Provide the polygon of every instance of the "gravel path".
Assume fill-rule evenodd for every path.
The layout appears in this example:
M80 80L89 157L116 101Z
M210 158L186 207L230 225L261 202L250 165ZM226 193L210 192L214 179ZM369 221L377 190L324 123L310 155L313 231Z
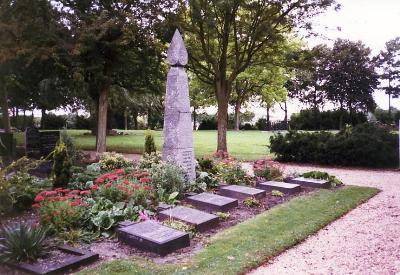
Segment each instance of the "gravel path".
M285 252L269 262L250 273L251 275L268 274L374 274L400 274L400 171L380 171L356 169L345 169L316 167L292 165L286 165L286 172L304 172L318 169L333 174L349 185L370 186L379 188L383 191L367 202L320 231L315 235L310 237L304 242Z

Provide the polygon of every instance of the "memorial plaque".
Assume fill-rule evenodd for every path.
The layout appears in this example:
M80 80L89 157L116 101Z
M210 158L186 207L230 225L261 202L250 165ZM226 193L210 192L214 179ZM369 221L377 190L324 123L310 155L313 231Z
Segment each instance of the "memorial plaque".
M158 214L161 220L169 219L169 218L181 221L186 223L195 227L196 230L203 232L217 226L219 221L218 216L204 212L195 209L182 206L179 206L174 208L163 211Z
M330 186L331 186L329 182L325 180L315 179L309 178L299 177L297 178L292 178L288 180L289 183L300 184L298 185L305 186L315 188L330 188Z
M195 180L196 176L195 171L195 160L193 147L192 126L188 84L188 77L184 67L187 64L188 56L183 40L178 30L176 30L167 53L167 58L171 67L168 73L167 80L165 101L164 124L163 133L164 131L163 160L169 162L182 166L185 170L189 180Z
M123 242L140 249L156 253L160 255L165 255L181 248L189 246L190 244L189 234L175 229L170 228L150 220L118 229L117 230L118 239Z
M249 197L253 197L259 199L260 199L266 196L266 192L263 190L245 186L233 185L230 185L220 188L219 193L221 195L234 198L241 199L245 199Z
M55 148L60 138L60 132L58 131L43 131L45 132L40 132L41 153L42 154L40 155L45 157L51 153Z
M31 127L26 129L25 134L25 147L26 155L31 158L35 158L46 157L54 150L60 138L60 131L48 131L40 132L37 128Z
M208 211L212 212L213 211L226 212L233 208L234 208L238 206L238 200L210 193L206 193L204 192L187 198L189 202L190 203L197 208Z
M14 138L12 133L0 133L0 156L10 156L10 157L15 155L16 147L16 141Z
M292 194L297 193L301 191L301 187L299 184L295 184L282 182L272 181L267 181L269 182L266 182L258 183L256 187L267 191L270 192L273 190L277 190L287 194Z

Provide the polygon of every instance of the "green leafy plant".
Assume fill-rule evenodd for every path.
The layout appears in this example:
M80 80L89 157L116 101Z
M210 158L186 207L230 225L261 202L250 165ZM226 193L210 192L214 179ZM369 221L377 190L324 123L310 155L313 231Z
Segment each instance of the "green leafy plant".
M283 176L283 170L282 165L277 162L270 160L258 160L254 162L253 167L254 172L255 176L264 178L266 180L282 180Z
M205 158L199 158L201 159L197 159L198 167L201 172L205 172L214 174L216 173L216 169L214 163L215 162L211 159Z
M34 260L43 255L47 253L47 248L45 244L46 234L46 230L42 228L38 227L33 227L29 225L22 223L18 223L9 225L3 227L0 232L0 262L11 262L30 261Z
M253 208L258 207L262 204L255 198L253 197L250 197L246 198L243 202L244 205L250 208Z
M67 149L68 155L72 163L76 163L79 157L79 152L76 147L73 139L68 133L66 130L62 130L60 134L60 139L62 143L64 143Z
M168 163L161 162L161 163L152 166L149 170L149 174L150 184L153 188L156 194L160 201L165 201L166 197L175 192L182 194L186 191L188 187L188 183L185 172L181 167Z
M230 213L224 212L216 212L215 214L222 220L226 221L227 220L230 218Z
M223 161L219 162L216 166L217 171L217 176L218 180L226 184L249 185L250 185L251 181L251 179L247 174L245 170L241 167L240 163L238 163L232 160L228 159L224 159Z
M66 145L62 142L60 142L56 147L54 151L53 158L54 161L52 173L53 175L53 183L54 187L66 187L71 177L71 170L70 170L72 165L71 161L69 157Z
M190 225L180 221L170 218L165 220L164 219L163 224L166 226L188 233L190 238L194 237L197 233L197 232L194 226Z
M133 163L122 155L121 154L105 152L101 157L99 162L100 168L104 171L110 171L118 169L125 168L133 166Z
M284 193L278 190L272 190L271 195L277 197L284 197Z
M303 177L306 178L320 179L329 181L329 182L331 185L331 187L335 187L343 184L339 179L334 176L329 174L325 172L317 171L310 171L312 172L307 172L302 174Z
M149 129L147 129L145 133L145 142L144 149L145 153L150 154L154 152L156 152L156 147L155 145L153 131Z
M138 165L140 169L149 169L154 165L160 164L162 161L162 157L160 153L158 152L153 152L149 154L145 153L144 153Z

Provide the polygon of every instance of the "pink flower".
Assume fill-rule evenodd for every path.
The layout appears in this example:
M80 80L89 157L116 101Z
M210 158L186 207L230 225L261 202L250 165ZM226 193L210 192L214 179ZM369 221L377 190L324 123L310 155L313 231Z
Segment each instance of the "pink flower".
M150 219L148 215L144 211L140 211L139 214L139 220L141 221L145 221Z
M40 204L36 203L37 204L33 204L32 207L32 208L36 209L40 208Z
M83 190L85 191L81 191L80 194L81 195L91 195L91 191L89 190Z
M44 197L41 195L37 195L34 200L36 202L40 202L44 200Z
M148 183L150 181L149 178L145 177L141 177L143 178L140 178L140 182L143 183Z

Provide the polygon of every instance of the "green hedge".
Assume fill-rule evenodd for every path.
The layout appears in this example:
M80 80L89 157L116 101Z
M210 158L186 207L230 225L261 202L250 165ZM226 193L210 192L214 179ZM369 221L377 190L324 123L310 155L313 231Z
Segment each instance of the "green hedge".
M336 134L328 132L304 132L290 131L286 135L280 134L275 135L270 138L270 148L271 152L276 154L278 160L285 161L307 163L313 163L346 166L381 167L394 167L398 165L398 135L369 123L365 123L356 126L347 128Z
M347 111L343 110L322 111L310 109L306 109L292 115L290 119L290 129L295 130L331 130L336 129L338 130L346 125L356 125L367 121L365 114L361 113L357 113L351 114Z

